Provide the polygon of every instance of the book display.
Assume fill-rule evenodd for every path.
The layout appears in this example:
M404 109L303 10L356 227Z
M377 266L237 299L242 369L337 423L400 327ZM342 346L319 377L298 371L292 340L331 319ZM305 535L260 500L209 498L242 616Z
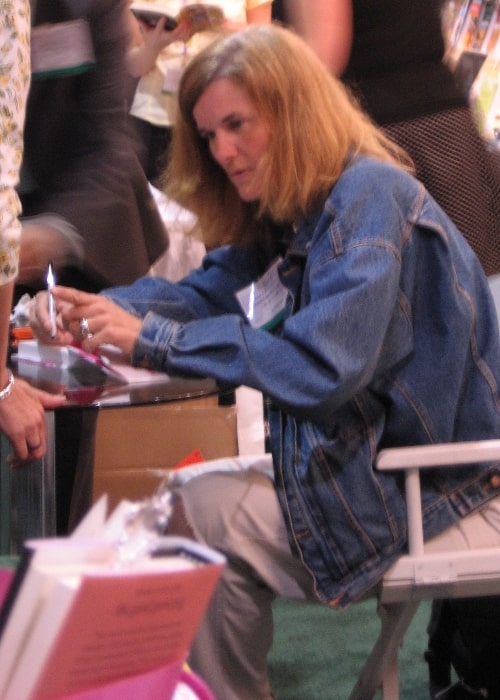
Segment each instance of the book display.
M476 119L479 130L486 140L496 147L500 147L500 0L464 0L446 2L443 17L443 27L448 46L447 59L464 90L467 94Z
M488 141L500 147L500 41L497 46L488 54L477 76L472 85L470 93L470 100L478 126L479 130Z
M161 677L162 698L170 699L178 682L193 639L224 564L224 558L213 550L183 538L154 536L148 529L130 528L130 515L138 512L134 504L122 502L101 529L99 525L104 500L94 506L83 525L71 537L29 540L0 610L0 697L4 700L38 700L53 698L92 697L93 691L145 675L152 678ZM121 699L138 696L121 692Z
M451 50L460 53L464 51L472 51L486 55L494 48L498 37L498 0L467 0L463 2L450 2L446 5L443 18L444 30L449 42Z

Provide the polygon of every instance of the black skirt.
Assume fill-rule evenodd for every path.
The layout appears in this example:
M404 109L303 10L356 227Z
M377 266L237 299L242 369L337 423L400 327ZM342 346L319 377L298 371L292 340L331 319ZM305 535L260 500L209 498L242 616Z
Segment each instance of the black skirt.
M487 275L492 275L500 272L500 151L486 143L479 134L469 109L458 107L426 116L384 126L384 131L410 155L414 162L417 176L463 234L478 257Z

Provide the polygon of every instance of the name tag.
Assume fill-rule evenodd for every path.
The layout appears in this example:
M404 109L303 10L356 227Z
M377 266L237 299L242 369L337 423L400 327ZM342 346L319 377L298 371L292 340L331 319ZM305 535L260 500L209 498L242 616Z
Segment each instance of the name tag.
M271 330L280 324L284 317L286 300L288 292L287 288L282 284L278 274L278 267L282 261L279 257L271 266L262 277L236 293L238 301L252 327L267 330Z
M95 58L90 28L87 21L83 19L79 19L55 24L45 24L32 28L31 39L31 64L33 77L55 77L78 74L87 70L95 64Z

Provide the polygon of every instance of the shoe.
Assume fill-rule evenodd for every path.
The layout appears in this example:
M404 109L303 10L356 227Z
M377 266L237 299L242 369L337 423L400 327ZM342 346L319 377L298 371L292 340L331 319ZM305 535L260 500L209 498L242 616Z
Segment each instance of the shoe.
M429 648L424 652L424 657L428 665L429 679L429 694L430 700L434 700L438 693L448 689L452 682L451 673L451 662L448 655L438 654L434 650Z
M472 698L488 698L488 692L482 689L477 690L469 687L461 681L458 682L451 685L447 688L443 689L433 696L433 700L469 700Z

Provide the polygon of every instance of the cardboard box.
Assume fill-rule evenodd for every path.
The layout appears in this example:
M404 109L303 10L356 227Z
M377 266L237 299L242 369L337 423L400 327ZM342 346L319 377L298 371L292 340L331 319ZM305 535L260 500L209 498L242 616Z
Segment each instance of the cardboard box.
M238 454L235 406L219 406L217 396L198 399L150 405L100 409L98 416L94 468L93 495L94 501L103 493L108 493L110 510L122 499L139 500L152 494L169 470L197 449L206 460Z

